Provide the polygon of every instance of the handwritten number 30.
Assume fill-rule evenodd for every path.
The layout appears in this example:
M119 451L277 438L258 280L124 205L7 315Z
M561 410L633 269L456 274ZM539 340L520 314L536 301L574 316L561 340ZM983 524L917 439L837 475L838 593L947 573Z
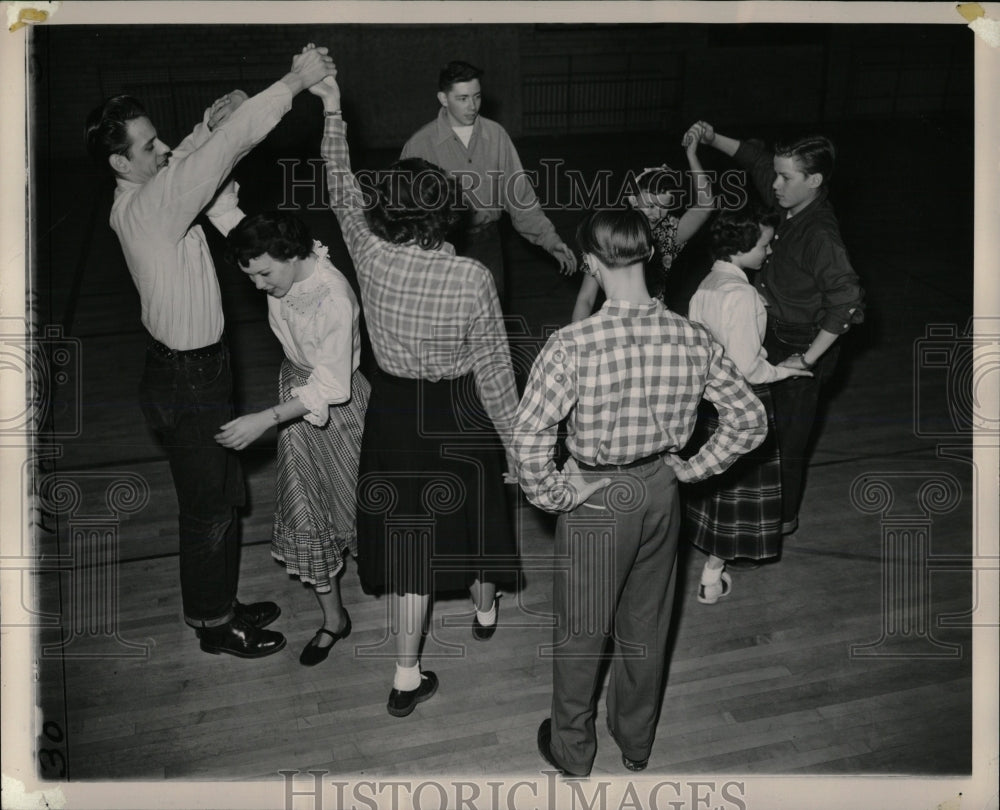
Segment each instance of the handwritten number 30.
M66 759L60 750L52 748L39 749L39 760L44 776L64 777L66 773ZM43 726L43 734L48 740L54 743L61 743L64 739L64 734L59 725L52 721L47 721Z

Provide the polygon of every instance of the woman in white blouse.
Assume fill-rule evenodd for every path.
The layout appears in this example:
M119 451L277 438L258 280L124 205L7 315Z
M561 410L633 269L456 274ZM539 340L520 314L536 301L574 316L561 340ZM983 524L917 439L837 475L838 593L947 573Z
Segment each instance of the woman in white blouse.
M312 586L323 612L323 624L301 653L300 662L308 667L324 661L335 642L350 635L351 618L342 605L338 578L346 553L357 554L355 490L361 439L370 387L360 370L359 305L350 284L328 259L327 248L312 240L302 222L291 214L275 211L246 218L227 235L229 257L268 296L269 324L286 352L279 375L279 403L261 411L245 414L222 426L216 441L241 451L271 427L279 425L272 555L285 564L287 571Z
M722 474L695 485L685 486L685 514L690 540L709 555L699 584L698 601L711 605L730 592L732 582L725 563L738 558L755 561L777 556L780 551L781 501L780 464L768 384L792 376L812 376L809 371L770 364L762 344L766 323L765 302L748 280L746 271L760 269L769 253L775 226L765 217L746 211L722 213L711 225L711 255L715 262L689 303L688 318L707 327L751 386L768 411L770 430L765 442ZM714 414L708 413L699 425L698 436L708 436L714 431Z

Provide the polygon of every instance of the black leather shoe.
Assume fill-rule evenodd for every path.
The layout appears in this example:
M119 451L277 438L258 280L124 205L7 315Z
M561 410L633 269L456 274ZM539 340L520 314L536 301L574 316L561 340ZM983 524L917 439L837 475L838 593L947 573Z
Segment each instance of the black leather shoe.
M644 770L648 764L648 758L641 760L635 760L628 758L623 752L622 757L622 763L625 768L630 771L636 772ZM606 722L608 731L614 741L620 746L611 726L610 717Z
M344 628L339 632L334 632L321 627L303 650L299 659L300 664L307 666L314 666L326 660L335 643L339 640L347 638L350 634L352 629L351 619L347 611L343 610L346 622ZM321 635L326 635L333 639L332 643L325 647L320 647L319 642Z
M234 606L235 615L239 617L248 624L257 628L263 628L274 622L281 615L281 609L275 602L267 601L245 604L235 601Z
M489 626L484 626L479 623L478 616L474 613L472 628L473 637L477 640L482 641L487 641L492 638L496 630L499 619L499 594L494 598L494 608L496 611L496 619L493 625Z
M280 633L262 629L252 626L237 616L230 622L219 627L203 628L200 632L200 646L203 651L213 654L227 653L242 658L260 658L280 651L286 645L286 638Z
M392 689L388 698L387 709L392 716L399 717L404 717L412 713L417 704L427 700L434 695L438 687L438 680L435 673L428 671L421 673L422 683L417 689L404 691Z
M539 726L536 739L538 751L546 762L559 773L566 777L572 777L583 778L589 776L589 771L584 774L574 774L567 771L564 766L560 765L551 753L551 718L546 718Z
M622 763L627 770L634 772L638 772L644 770L648 764L648 758L643 760L633 760L622 754Z

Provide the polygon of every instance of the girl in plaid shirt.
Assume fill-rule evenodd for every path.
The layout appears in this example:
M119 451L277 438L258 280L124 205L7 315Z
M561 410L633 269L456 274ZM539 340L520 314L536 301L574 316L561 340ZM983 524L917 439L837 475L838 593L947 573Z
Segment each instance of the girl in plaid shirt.
M509 452L511 425L517 401L507 338L495 286L488 270L474 259L457 256L445 237L458 220L452 206L454 186L441 169L417 157L396 162L372 188L363 191L352 173L337 84L331 80L311 88L324 102L325 128L321 151L326 163L329 198L357 273L363 308L378 369L373 377L362 442L358 486L358 561L362 585L367 592L391 594L390 632L395 636L396 671L386 710L402 718L437 691L437 675L420 670L419 651L433 593L469 589L476 607L471 633L477 641L488 641L497 626L496 583L516 570L517 555L506 503L502 442Z

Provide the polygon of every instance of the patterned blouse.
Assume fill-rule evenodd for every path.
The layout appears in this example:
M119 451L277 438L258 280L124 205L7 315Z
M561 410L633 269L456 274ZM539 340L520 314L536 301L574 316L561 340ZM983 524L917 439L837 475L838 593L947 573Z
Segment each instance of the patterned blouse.
M653 296L662 300L664 296L667 276L675 258L683 248L685 243L677 241L679 218L668 214L652 225L652 233L662 269L658 273L655 266L651 262L647 275L647 283L650 292Z

